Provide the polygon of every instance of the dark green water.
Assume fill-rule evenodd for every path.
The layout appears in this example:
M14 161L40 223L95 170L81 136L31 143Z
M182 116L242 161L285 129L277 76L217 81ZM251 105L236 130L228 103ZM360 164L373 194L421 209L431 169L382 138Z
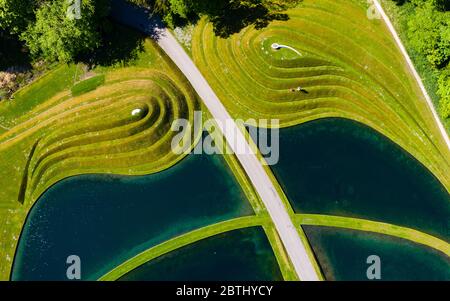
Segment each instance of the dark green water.
M327 280L368 280L366 274L367 268L371 265L366 262L368 256L377 255L380 259L381 280L407 280L411 281L422 280L450 280L450 258L435 250L403 239L367 232L327 227L303 226L306 234Z
M269 242L261 227L252 227L223 233L184 247L161 256L144 264L120 278L119 280L129 281L144 280L185 281L189 280L193 281L200 280L219 281L282 280L282 276Z
M280 161L272 169L287 195L296 213L313 213L357 217L386 222L421 230L447 240L450 240L450 196L437 179L422 165L390 140L366 126L350 120L335 118L323 119L280 130Z
M49 189L37 202L28 216L19 244L14 263L12 275L12 280L66 280L66 260L69 255L78 255L81 260L82 280L96 279L125 260L150 247L175 236L203 226L240 216L253 214L251 207L237 182L221 156L190 155L172 168L156 174L139 177L132 177L97 175L88 175L72 177L58 183Z

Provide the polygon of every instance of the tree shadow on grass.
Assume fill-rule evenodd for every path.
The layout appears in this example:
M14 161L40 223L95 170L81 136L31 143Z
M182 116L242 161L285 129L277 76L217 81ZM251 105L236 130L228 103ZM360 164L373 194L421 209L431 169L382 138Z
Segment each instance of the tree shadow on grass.
M10 35L0 30L0 72L12 67L17 68L21 70L27 70L31 69L31 59L22 42L18 40L18 38Z
M101 46L92 53L84 54L79 57L79 61L84 63L91 67L98 66L112 66L120 64L125 65L131 61L135 60L140 52L144 51L144 43L146 36L143 34L133 29L110 20L107 21L103 27Z
M240 32L244 28L250 25L254 25L256 29L261 29L269 25L269 23L276 20L286 21L290 18L287 14L273 11L260 0L234 1L226 0L213 0L209 1L205 1L198 5L197 10L202 13L208 15L214 27L214 31L217 36L224 38L226 38L233 34Z
M393 0L393 2L395 2L397 6L401 6L408 0Z

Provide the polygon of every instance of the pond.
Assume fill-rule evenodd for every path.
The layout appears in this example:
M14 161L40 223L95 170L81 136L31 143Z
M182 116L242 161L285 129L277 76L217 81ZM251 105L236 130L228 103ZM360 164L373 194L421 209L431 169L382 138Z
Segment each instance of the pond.
M368 268L373 262L367 263L367 258L372 255L379 256L380 263L381 280L390 280L419 281L433 280L446 281L450 280L450 258L431 248L408 241L404 239L374 233L330 227L308 226L303 227L324 274L326 280L368 280L366 273Z
M289 199L293 208L296 213L310 213L357 217L386 222L421 230L449 241L450 234L450 196L441 183L421 164L402 149L382 135L366 126L350 120L338 118L326 118L280 130L280 161L271 168Z
M262 227L251 227L227 232L208 238L173 251L148 262L123 276L118 280L131 281L151 281L156 280L175 281L250 281L283 280L277 261Z
M66 260L69 255L78 255L81 261L82 280L90 280L97 279L117 265L148 248L180 234L211 224L237 217L254 214L252 208L222 156L190 155L173 167L162 172L146 176L81 175L66 179L54 185L40 197L29 214L20 239L13 266L12 280L66 280Z

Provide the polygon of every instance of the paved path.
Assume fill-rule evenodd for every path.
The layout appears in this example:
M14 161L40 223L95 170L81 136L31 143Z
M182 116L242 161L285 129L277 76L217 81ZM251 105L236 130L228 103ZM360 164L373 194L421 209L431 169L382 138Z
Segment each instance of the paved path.
M143 31L155 37L156 41L184 74L205 104L214 118L218 121L219 126L227 141L236 141L230 145L265 205L272 219L289 257L300 279L306 281L315 281L320 280L308 255L307 248L301 240L296 228L291 220L283 203L269 177L255 154L249 153L244 154L238 151L244 146L249 149L248 143L242 133L234 122L230 124L231 117L221 102L193 62L170 32L154 20L149 20L147 16L140 11L131 8L116 1L112 11L112 16L118 21ZM229 121L226 132L224 128L225 121Z
M372 0L377 10L380 14L394 38L400 50L404 56L407 62L410 69L421 89L425 97L427 103L431 111L440 131L442 136L446 143L448 148L450 149L450 140L445 128L442 123L436 111L433 103L424 85L409 56L405 48L394 27L379 1L380 0Z

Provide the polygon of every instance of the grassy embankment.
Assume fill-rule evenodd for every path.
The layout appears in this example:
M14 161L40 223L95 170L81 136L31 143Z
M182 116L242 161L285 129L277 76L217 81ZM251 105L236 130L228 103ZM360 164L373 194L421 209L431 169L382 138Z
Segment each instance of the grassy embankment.
M431 247L441 252L450 258L450 244L438 238L416 230L391 224L349 217L334 216L310 214L299 214L295 216L295 220L298 224L318 226L327 226L343 228L371 232L393 236L409 240L416 243Z
M268 27L258 30L251 26L224 40L214 35L212 24L203 18L194 30L192 45L192 55L195 62L232 115L238 118L279 118L282 128L325 117L340 117L352 119L368 125L391 139L414 156L435 174L448 190L450 189L450 153L442 137L420 90L387 28L381 20L369 20L366 15L367 1L304 0L297 8L287 11L290 20L272 22ZM272 43L289 45L301 52L302 56L286 49L276 51L271 48ZM300 92L291 91L300 86L304 89Z

